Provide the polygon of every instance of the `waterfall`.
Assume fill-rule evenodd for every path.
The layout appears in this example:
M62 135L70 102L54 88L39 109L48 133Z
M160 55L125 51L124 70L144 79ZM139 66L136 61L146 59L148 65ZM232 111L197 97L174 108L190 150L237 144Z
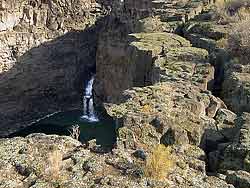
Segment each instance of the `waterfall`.
M93 90L94 77L91 77L91 78L88 82L86 87L85 90L83 98L83 116L81 118L90 122L98 122L99 120L95 113L94 107L93 96L92 90Z

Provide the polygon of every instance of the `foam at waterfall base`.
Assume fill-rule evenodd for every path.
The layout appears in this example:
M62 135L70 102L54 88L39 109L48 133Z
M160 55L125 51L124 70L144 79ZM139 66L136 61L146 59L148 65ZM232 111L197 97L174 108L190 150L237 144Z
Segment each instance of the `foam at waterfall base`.
M96 122L100 122L99 121L98 117L94 116L92 116L84 115L80 117L81 120L86 121L91 123L94 122L92 123Z
M99 120L95 113L94 104L93 94L92 92L93 88L94 76L92 76L90 80L89 80L85 89L84 95L83 98L83 115L80 119L91 123L98 122L99 122Z

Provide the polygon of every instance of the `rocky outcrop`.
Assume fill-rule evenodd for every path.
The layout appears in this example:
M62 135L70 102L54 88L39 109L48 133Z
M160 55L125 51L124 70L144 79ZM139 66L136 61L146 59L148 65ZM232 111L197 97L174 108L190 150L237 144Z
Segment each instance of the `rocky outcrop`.
M202 16L207 16L205 12L199 19L186 23L182 31L186 39L168 32L178 32L178 26L184 23L185 19L180 18L174 27L172 20L163 21L162 17L164 11L170 14L170 5L165 2L159 2L159 7L168 7L162 12L158 9L152 9L153 13L162 13L152 17L137 20L135 30L124 30L117 26L117 31L123 31L111 38L108 31L99 41L97 55L97 79L95 85L96 96L103 103L108 114L116 120L118 131L118 143L122 145L127 149L135 149L142 148L147 151L158 143L173 147L191 145L195 148L201 147L206 152L208 161L207 170L225 173L220 165L220 151L224 151L230 142L234 142L240 129L236 121L237 115L228 109L222 100L214 96L210 91L219 91L224 77L224 67L229 57L221 44L228 31L228 26L216 25L216 22L207 22ZM226 175L220 177L225 181ZM182 16L187 14L183 12Z
M231 30L234 26L229 24L225 25L219 24L218 21L213 19L213 11L210 10L198 17L193 21L186 24L184 28L184 35L194 46L204 48L210 52L211 56L211 62L215 67L215 78L216 76L215 85L213 91L222 98L231 110L238 113L249 112L249 69L248 62L241 62L233 58L227 51L227 37Z
M103 38L99 40L96 60L97 68L95 87L95 93L100 103L105 103L104 105L109 115L113 117L117 122L119 139L129 148L137 148L138 146L151 147L157 143L163 143L167 145L180 144L192 144L200 146L208 152L213 151L217 149L218 144L223 143L235 135L236 128L234 122L236 115L232 112L228 110L223 101L211 94L208 90L213 90L215 69L211 64L210 51L192 46L189 41L175 34L158 31L167 31L158 26L162 23L161 19L150 31L150 18L145 18L137 20L136 24L140 24L145 23L143 28L145 32L135 33L131 33L133 30L123 30L125 23L116 27L117 34L111 37L110 32L106 31ZM160 13L162 9L170 10L171 5L182 6L177 3L169 4L162 2L157 7L157 2L153 2L153 13ZM214 31L207 31L208 35L212 37L216 36L223 37L222 33ZM187 33L198 32L202 32L193 26L186 29ZM164 23L170 23L170 19ZM184 11L183 16L188 13ZM153 17L157 20L159 17Z
M214 139L216 138L209 138L210 135L206 135L205 131L210 129L216 131L215 121L206 115L206 110L211 102L212 95L202 91L197 87L193 86L190 84L183 85L179 83L164 82L164 83L159 84L142 88L136 88L129 90L124 93L124 98L125 102L119 105L106 105L107 112L113 117L117 119L122 127L118 129L119 134L118 136L127 147L135 148L139 146L151 147L158 143L163 143L167 145L180 144L191 144L199 146L204 144L205 147L207 139ZM221 135L217 134L218 138L217 139L224 139ZM222 104L218 103L219 107Z
M153 0L152 3L152 9L151 13L152 17L148 17L144 19L139 20L136 25L136 32L150 32L154 31L163 32L161 31L168 32L180 32L183 24L193 18L197 15L199 15L204 8L206 4L210 3L206 1L191 1L187 0L187 1L157 0Z
M58 0L54 1L50 0L48 1L1 1L1 7L0 42L1 46L0 53L0 101L1 105L0 110L0 136L4 136L30 123L35 119L57 111L63 111L72 108L80 108L81 92L84 82L88 75L95 66L95 53L97 36L95 28L95 23L105 12L101 5L94 1L64 1Z
M217 152L217 162L213 164L219 165L216 167L222 171L231 170L244 170L249 172L250 169L249 164L249 134L250 130L249 129L250 115L246 113L241 116L241 117L237 118L236 124L237 128L235 131L236 132L232 140L233 142L231 143L229 142L220 146L218 151Z
M96 84L96 94L106 103L105 107L109 115L113 117L121 127L118 131L118 136L125 145L129 148L135 148L139 146L151 147L158 143L163 143L167 145L180 144L193 144L197 146L201 146L211 151L217 148L218 143L222 142L233 134L233 131L227 131L227 127L234 128L234 120L236 115L229 111L221 100L212 95L207 89L212 86L214 73L213 68L208 62L208 51L201 49L192 47L188 41L181 37L174 34L166 33L138 33L129 35L133 40L123 44L120 48L117 45L111 50L107 48L102 50L101 55L97 57L97 81L101 82L102 87L98 87L98 82ZM132 88L139 85L140 87Z
M213 88L210 88L216 96L221 96L222 85L224 78L225 67L229 60L230 59L226 49L226 39L230 31L231 27L230 25L220 24L218 20L215 17L216 14L214 13L213 6L208 6L202 13L194 17L194 19L184 24L184 26L182 30L185 38L189 40L192 44L192 45L196 47L205 49L209 52L210 56L210 63L214 66L215 70L215 78Z
M250 112L249 105L249 69L248 62L240 62L231 57L226 48L227 46L227 37L231 30L233 26L229 24L221 24L215 19L213 14L213 10L209 9L202 14L198 16L193 20L185 24L185 26L183 30L185 38L187 38L194 46L206 49L210 52L211 57L210 62L214 65L215 69L215 83L213 91L216 95L220 96L232 111L239 113L246 112Z
M99 44L99 48L97 54L97 71L96 75L97 81L95 87L96 95L105 102L114 102L124 90L136 86L142 86L151 85L157 82L161 81L161 82L170 80L178 82L188 82L198 86L203 89L207 89L208 85L212 84L214 71L212 66L208 62L208 54L206 50L191 47L190 43L186 40L178 35L163 33L140 33L136 34L130 34L130 41L125 42L118 44L108 44L107 48L104 44ZM110 81L112 80L117 80L114 82Z
M249 137L250 129L249 131L250 113L245 113L238 117L235 121L236 127L234 137L232 134L230 142L224 143L219 145L217 151L210 152L209 157L211 170L223 173L226 175L225 181L229 183L234 185L235 187L240 188L249 187L250 183L250 175L249 156L250 144Z
M185 26L183 29L184 35L194 46L206 49L210 52L211 52L215 51L218 47L217 42L218 41L226 37L228 33L230 28L229 25L221 25L214 21L210 17L210 15L205 15L208 14L213 14L211 13L203 13L203 15L209 17L204 20L203 19L199 17L185 24Z
M225 79L223 83L223 87L222 94L223 98L225 101L233 111L240 113L245 112L250 112L250 65L248 64L241 63L232 61L226 68Z
M158 70L153 70L152 65L156 60L159 65L164 59L158 58L162 53L170 48L187 47L191 47L190 42L176 35L167 34L162 32L173 32L186 21L200 13L204 5L204 1L186 1L181 3L180 1L154 1L146 3L142 0L138 5L134 6L136 10L131 12L137 12L137 16L133 16L127 7L130 1L116 3L119 8L112 11L111 16L106 23L107 27L103 30L99 39L96 62L97 70L97 76L95 86L95 91L98 99L102 102L114 102L119 94L126 89L135 86L147 86L160 80L151 74ZM211 87L212 83L214 71L213 67L208 64L208 53L204 50L192 48L182 48L182 53L188 55L190 53L193 58L195 53L200 57L204 59L204 65L199 64L195 69L191 64L189 74L194 74L195 82L204 88ZM178 61L178 59L174 60L177 49L173 49L168 55L170 61ZM207 69L206 81L203 82L202 78L198 78L203 74L195 71L202 71L202 69ZM145 41L147 42L146 47L143 46ZM177 66L181 67L181 61ZM142 12L147 12L144 14L139 14ZM151 33L158 33L154 35ZM193 61L189 59L186 61Z
M171 170L172 172L167 181L162 182L149 179L144 176L144 170L145 160L136 157L134 150L125 150L121 148L113 149L111 153L102 154L94 152L93 149L98 146L92 144L91 147L85 147L79 142L69 137L52 135L48 136L43 134L34 134L24 138L0 139L0 173L0 188L29 187L43 188L62 187L68 188L75 187L122 187L139 187L143 188L164 186L176 188L196 187L221 188L232 188L234 187L215 177L207 177L205 174L204 152L202 150L195 148L190 145L182 146L178 148L173 148L172 151L178 158L177 165Z
M171 32L178 31L179 27L179 26L193 18L197 15L203 10L204 6L204 5L209 2L203 1L188 1L190 0L184 1L174 1L168 0L164 1L160 0L154 0L152 1L153 13L154 17L158 17L161 22L166 23L165 26L165 31Z

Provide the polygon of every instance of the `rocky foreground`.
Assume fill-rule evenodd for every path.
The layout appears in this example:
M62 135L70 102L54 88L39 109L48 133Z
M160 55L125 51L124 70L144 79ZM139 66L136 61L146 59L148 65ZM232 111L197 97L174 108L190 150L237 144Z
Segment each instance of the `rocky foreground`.
M184 187L182 188L191 187L222 187L220 188L233 187L223 181L223 176L219 178L206 176L205 165L205 153L200 149L191 145L179 146L174 147L173 151L178 158L177 165L172 169L167 181L156 181L145 178L143 173L145 160L147 153L142 150L137 150L125 149L122 145L118 145L118 149L114 149L109 153L102 153L94 143L90 143L88 146L84 146L79 142L69 137L49 136L42 134L36 134L23 138L6 139L0 141L0 162L1 166L0 187L9 188L22 188L26 187L35 188L44 188L63 187L67 188L92 187L156 187ZM56 164L61 166L59 173Z
M96 66L96 79L94 87L96 103L116 121L117 131L117 144L109 151L95 144L94 140L83 144L69 137L50 136L41 134L34 134L24 138L0 139L0 187L6 188L21 187L30 187L34 188L51 187L130 187L206 188L246 188L250 187L250 117L249 62L230 63L230 56L220 43L227 35L233 26L229 24L220 24L213 17L213 4L209 1L175 1L161 0L149 1L143 0L139 1L125 0L108 2L104 1L84 3L95 9L87 9L94 18L96 22L91 31L98 31L98 35L92 32L94 48L92 65L86 64L83 56L88 48L77 48L77 58L81 57L74 68L68 61L60 65L66 59L65 48L69 50L69 55L76 48L60 46L41 62L40 53L34 56L39 59L33 59L32 53L26 57L29 61L27 69L36 72L38 77L47 75L47 70L51 71L46 79L37 79L40 90L32 84L21 88L14 84L36 78L20 73L18 68L2 68L0 91L5 91L0 98L1 104L5 104L1 109L1 130L17 128L30 120L14 118L19 112L30 118L30 110L37 116L36 110L45 113L67 108L67 104L76 108L75 103L64 98L49 98L59 95L60 88L64 83L63 94L74 101L81 96L80 91L71 88L74 82L79 83L79 74ZM147 160L152 153L152 149L159 144L169 147L174 163L165 178L160 180L153 177L148 177L145 172ZM46 85L55 90L44 97L39 91L45 91ZM61 5L61 1L49 1L49 8ZM32 108L38 97L44 108ZM66 31L67 24L62 28L57 20L57 31ZM47 25L43 29L54 34L54 27ZM19 108L15 109L18 99L26 100ZM54 73L65 75L61 81ZM65 106L58 106L63 99ZM14 32L7 29L1 33ZM32 64L42 66L37 69ZM13 96L13 88L18 89ZM87 19L93 18L86 13ZM100 18L94 17L100 13ZM63 52L57 53L60 48ZM57 17L52 19L61 20Z

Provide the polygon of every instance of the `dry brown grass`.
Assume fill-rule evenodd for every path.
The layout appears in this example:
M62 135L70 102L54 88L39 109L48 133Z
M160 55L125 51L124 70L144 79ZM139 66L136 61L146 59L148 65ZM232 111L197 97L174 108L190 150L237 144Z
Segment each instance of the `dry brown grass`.
M174 164L173 156L171 154L170 148L165 147L164 145L160 144L155 147L152 152L148 159L147 158L145 169L145 173L146 177L158 180L163 180L166 178Z
M152 108L149 104L145 104L147 105L142 106L141 111L145 113L149 113L152 112Z
M59 150L55 150L51 152L48 156L48 160L47 163L48 161L47 167L45 171L45 176L46 176L50 179L55 180L59 179L61 167L62 167L62 161L63 157L61 152Z
M74 139L79 140L80 134L80 129L79 125L73 125L71 129L72 130L69 130L70 134L70 138L71 137Z

